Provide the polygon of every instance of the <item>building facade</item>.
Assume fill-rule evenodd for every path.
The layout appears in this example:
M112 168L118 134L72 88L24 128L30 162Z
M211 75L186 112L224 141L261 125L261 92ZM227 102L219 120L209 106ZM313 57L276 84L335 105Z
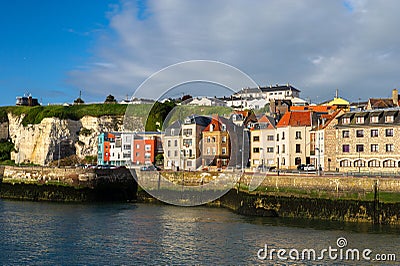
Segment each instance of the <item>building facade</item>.
M336 126L336 161L338 170L346 172L395 172L400 170L400 147L398 144L400 140L400 108L388 108L346 113L338 117L338 123Z
M211 121L209 125L203 130L202 149L202 166L206 168L225 168L228 166L230 158L230 141L226 123L223 123L219 116L213 116Z
M276 166L275 145L276 147L275 138L276 134L275 123L273 117L262 116L258 121L258 123L251 128L250 133L250 167L255 168L259 167L259 166L267 168Z
M276 162L277 168L284 169L295 169L300 164L310 164L310 132L312 128L313 114L311 111L295 111L293 112L286 112L277 125L276 134Z
M157 132L103 132L98 137L98 157L97 164L100 165L126 166L144 164L155 164L155 155L162 153L161 140L161 133Z
M205 128L210 124L211 120L209 117L192 115L185 118L182 125L182 134L181 143L182 151L181 149L182 168L183 170L194 171L201 166L201 148L202 133Z
M335 127L337 124L337 117L343 114L345 112L342 110L338 110L333 113L329 114L324 114L318 117L318 121L317 125L311 132L310 140L311 140L310 146L311 162L313 164L317 167L319 166L322 171L336 171L336 147L337 143L336 136L336 131Z
M163 143L164 153L164 169L169 170L179 171L181 166L181 121L175 121L165 130L164 135Z

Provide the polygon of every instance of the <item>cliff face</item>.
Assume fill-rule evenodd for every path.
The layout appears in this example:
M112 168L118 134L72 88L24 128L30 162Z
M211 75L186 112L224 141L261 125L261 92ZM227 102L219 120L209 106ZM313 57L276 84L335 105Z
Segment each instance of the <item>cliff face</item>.
M8 123L1 123L0 128L0 138L6 138L7 134L15 146L16 151L11 154L11 159L17 163L28 162L42 165L58 159L59 155L62 158L75 154L80 158L97 155L97 138L100 132L113 131L123 131L123 116L105 116L97 117L85 116L78 121L68 120L62 120L58 118L44 118L40 124L30 125L25 127L21 124L23 116L16 116L10 113L8 113Z

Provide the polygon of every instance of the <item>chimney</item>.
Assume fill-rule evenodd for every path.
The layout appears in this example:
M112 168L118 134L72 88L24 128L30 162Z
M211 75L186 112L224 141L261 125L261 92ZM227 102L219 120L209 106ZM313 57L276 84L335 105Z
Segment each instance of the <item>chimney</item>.
M393 89L392 92L392 96L393 104L396 106L398 106L398 91L397 89Z

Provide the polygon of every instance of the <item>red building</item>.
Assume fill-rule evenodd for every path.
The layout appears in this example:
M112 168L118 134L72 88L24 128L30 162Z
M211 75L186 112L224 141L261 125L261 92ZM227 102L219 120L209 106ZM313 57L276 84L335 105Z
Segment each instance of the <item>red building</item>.
M135 136L133 143L133 150L134 154L133 159L133 164L154 164L155 162L155 157L157 154L158 147L157 145L159 141L158 142L158 137L154 136Z

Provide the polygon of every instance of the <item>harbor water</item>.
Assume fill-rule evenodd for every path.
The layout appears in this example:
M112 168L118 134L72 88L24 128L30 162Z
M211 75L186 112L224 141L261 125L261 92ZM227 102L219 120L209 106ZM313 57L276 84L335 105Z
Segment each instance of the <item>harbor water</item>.
M198 207L181 207L162 205L127 203L109 204L73 204L0 200L0 265L261 265L357 265L364 264L383 265L400 263L400 229L386 226L378 227L364 223L360 224L260 217L245 217L222 208ZM366 261L362 257L357 260L345 257L346 249L358 249L361 257L364 250L371 250ZM312 249L316 251L316 258L306 256L302 259L301 254L304 249ZM330 247L338 250L329 256L321 251ZM285 249L287 254L280 257L272 249ZM377 261L375 254L381 255L386 261ZM396 255L397 262L393 262L392 255ZM294 250L299 250L298 259Z

